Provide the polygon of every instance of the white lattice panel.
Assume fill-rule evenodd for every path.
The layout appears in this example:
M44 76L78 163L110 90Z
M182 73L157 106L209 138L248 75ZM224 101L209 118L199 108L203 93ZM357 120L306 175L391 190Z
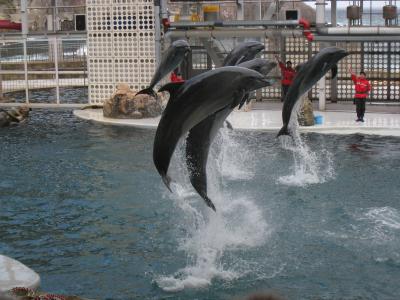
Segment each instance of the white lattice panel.
M90 73L89 82L92 83L113 83L114 79L113 73L114 63L112 58L90 58L89 61L89 75Z
M155 59L153 58L142 58L139 60L140 72L140 78L141 88L144 88L150 82L155 70Z
M91 32L93 33L88 33L88 53L89 57L112 57L113 53L113 42L112 33L108 32Z
M141 31L139 32L138 43L138 47L139 52L138 55L140 57L153 58L155 57L154 52L155 54L155 40L154 31Z
M105 31L110 32L111 28L112 12L112 8L109 6L102 6L95 5L91 6L87 6L87 15L88 25L87 23L88 31L89 33L93 31Z
M115 85L113 84L91 84L89 85L90 103L97 104L101 104L111 96L115 90Z
M138 63L138 59L126 58L122 58L120 59L115 59L114 63L115 73L115 78L116 82L140 83L140 68Z
M89 95L91 103L100 103L107 99L114 92L114 88L120 83L128 83L132 89L138 90L148 85L155 70L155 43L154 20L154 6L152 0L86 0L87 6L88 48L88 58L89 80L90 84Z
M121 32L117 33L114 33L113 41L114 49L114 56L119 57L133 57L137 58L138 56L138 40L137 33L135 32Z

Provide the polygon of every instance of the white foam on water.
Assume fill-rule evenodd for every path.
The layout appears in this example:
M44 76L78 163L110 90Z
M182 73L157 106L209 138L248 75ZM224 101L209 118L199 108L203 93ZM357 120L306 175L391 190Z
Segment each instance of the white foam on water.
M263 212L255 203L250 195L238 195L230 192L229 186L226 191L222 188L228 183L221 176L221 168L214 160L210 160L207 167L208 183L208 194L214 203L217 209L216 213L207 207L199 196L190 192L192 189L188 179L182 146L179 146L173 161L171 173L175 182L172 186L174 193L166 194L178 206L182 215L175 218L177 226L183 230L177 231L177 239L179 243L179 249L186 254L187 265L173 274L157 276L155 281L159 287L166 291L172 292L190 288L202 288L211 284L213 279L219 279L230 281L245 275L252 270L245 267L253 265L245 260L241 254L243 250L250 249L264 244L271 232L270 228L264 218ZM237 259L226 259L227 252L230 258L237 255Z
M368 209L368 210L364 215L366 218L372 221L378 225L380 225L394 229L400 229L400 213L397 209L390 207L375 207Z
M282 176L277 179L279 183L292 186L299 186L303 187L312 184L323 183L335 177L333 154L324 148L320 149L311 149L301 137L298 130L297 119L297 113L294 113L295 117L291 119L289 128L291 128L290 132L293 138L286 136L281 136L280 140L282 148L289 150L293 153L294 164L291 170L291 174Z

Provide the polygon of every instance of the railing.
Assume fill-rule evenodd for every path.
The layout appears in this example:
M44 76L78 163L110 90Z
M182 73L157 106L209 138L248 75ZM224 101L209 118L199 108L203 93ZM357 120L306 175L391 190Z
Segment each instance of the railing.
M6 106L25 103L23 104L47 106L78 106L88 103L87 87L88 83L86 56L86 40L82 39L71 39L55 37L37 39L3 40L0 49L0 106ZM69 91L77 88L81 91L75 95Z

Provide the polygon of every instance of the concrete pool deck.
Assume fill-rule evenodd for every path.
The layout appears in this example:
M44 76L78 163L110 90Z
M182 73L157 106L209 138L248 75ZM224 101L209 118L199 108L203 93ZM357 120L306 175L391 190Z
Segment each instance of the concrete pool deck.
M372 105L367 107L367 111L364 123L359 122L355 122L356 116L354 110L354 106L348 104L340 105L331 107L326 111L322 111L314 110L314 116L319 115L323 117L323 124L305 127L300 127L300 132L315 132L331 134L350 134L357 133L396 136L400 136L400 106L381 106L374 109ZM270 103L264 104L257 104L250 112L235 111L228 117L228 121L232 124L233 128L239 130L262 131L277 131L282 127L281 112L281 103ZM84 110L73 110L76 117L108 125L130 126L140 128L156 128L160 118L136 119L113 119L103 117L102 109L88 109Z

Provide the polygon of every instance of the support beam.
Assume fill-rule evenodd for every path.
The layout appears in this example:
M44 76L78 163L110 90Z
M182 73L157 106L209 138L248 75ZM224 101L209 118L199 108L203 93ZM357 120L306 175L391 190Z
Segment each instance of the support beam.
M324 75L318 82L318 89L317 87L318 92L319 104L319 110L323 111L326 110L326 78ZM325 43L321 43L320 45L320 49L326 48L328 45Z
M244 20L244 0L236 0L237 6L237 20Z
M21 17L22 31L22 35L26 37L26 36L28 33L28 23L27 6L27 0L21 0L21 5L20 9Z
M202 43L207 52L211 58L216 67L222 67L223 63L223 62L218 54L215 50L213 46L213 41L206 38L200 38L200 40Z
M331 0L331 21L332 27L336 27L337 25L337 0ZM335 78L331 80L331 102L337 103L337 77L335 77ZM331 45L332 46L336 46L336 42L332 42Z
M160 0L155 0L154 3L154 9L155 39L155 54L156 66L158 66L161 60L161 24L160 20L161 18L162 12Z
M324 27L325 25L325 0L317 0L316 3L316 26L319 27Z

